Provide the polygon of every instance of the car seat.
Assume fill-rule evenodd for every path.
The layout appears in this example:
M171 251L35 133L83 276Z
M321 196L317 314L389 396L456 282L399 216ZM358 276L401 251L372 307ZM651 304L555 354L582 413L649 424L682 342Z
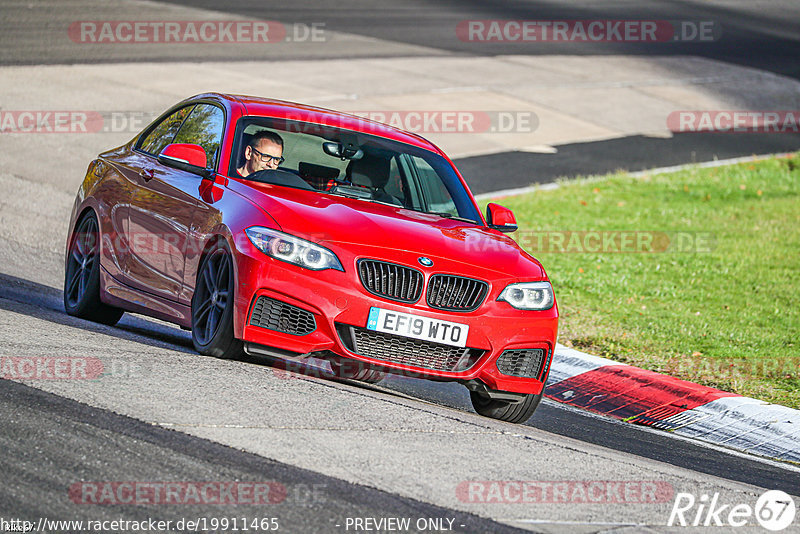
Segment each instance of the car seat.
M379 201L397 205L402 205L401 201L384 190L390 178L390 160L385 158L378 157L365 154L361 159L351 160L348 164L346 171L347 179L355 185L366 187L372 190L374 199Z

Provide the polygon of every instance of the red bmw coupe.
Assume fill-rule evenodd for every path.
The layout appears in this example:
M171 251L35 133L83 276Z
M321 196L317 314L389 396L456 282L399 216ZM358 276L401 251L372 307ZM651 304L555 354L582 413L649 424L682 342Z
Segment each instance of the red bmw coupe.
M558 315L554 293L542 265L505 234L518 228L511 211L489 203L485 220L462 177L442 150L417 135L347 114L282 101L222 94L202 94L176 104L125 145L103 153L91 162L73 207L66 248L64 302L68 314L108 324L116 324L124 310L151 316L189 328L198 353L233 359L245 352L284 359L325 358L336 376L374 382L391 373L465 384L477 413L510 422L526 422L540 402L556 340Z

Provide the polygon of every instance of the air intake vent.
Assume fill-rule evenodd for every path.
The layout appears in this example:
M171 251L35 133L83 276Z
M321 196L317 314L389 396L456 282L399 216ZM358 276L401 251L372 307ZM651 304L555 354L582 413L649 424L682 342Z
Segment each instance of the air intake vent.
M499 371L505 375L529 378L538 378L542 370L545 353L545 349L515 349L504 351L497 360L496 364Z
M411 303L419 300L423 287L423 277L422 273L414 269L400 265L374 260L359 260L358 265L359 275L363 285L370 293L393 300Z
M488 284L478 280L451 275L436 274L431 277L428 285L427 302L430 307L443 310L465 312L473 311L481 305L488 292Z
M308 335L317 328L313 314L300 308L266 296L260 296L254 305L250 320L251 325L294 335Z

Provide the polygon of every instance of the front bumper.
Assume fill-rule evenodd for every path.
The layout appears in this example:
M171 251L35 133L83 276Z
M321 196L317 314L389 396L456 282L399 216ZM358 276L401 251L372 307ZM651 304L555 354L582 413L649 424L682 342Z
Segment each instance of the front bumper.
M518 279L486 280L490 286L487 297L478 309L469 313L441 311L428 307L424 293L417 303L404 304L373 295L362 286L355 267L356 261L365 255L342 258L342 252L338 251L346 272L330 270L315 272L271 259L253 249L239 251L237 304L234 324L236 335L247 342L296 354L331 352L339 356L367 363L393 373L438 380L457 381L480 381L493 390L537 394L542 392L547 376L556 338L558 316L557 305L546 311L522 311L496 300L505 285ZM468 325L467 352L462 349L366 330L367 318L372 307L401 312ZM527 372L524 377L505 374L498 369L497 360L504 352L516 349L541 349L541 362L535 373ZM292 309L292 317L303 316L302 329L279 322L254 319L253 314L261 297L281 303L280 309ZM426 278L437 272L457 272L457 267L437 260L437 268L424 273ZM368 251L367 257L376 257L409 265L408 258L386 258L386 251ZM383 351L390 343L398 346ZM354 340L354 332L362 341Z

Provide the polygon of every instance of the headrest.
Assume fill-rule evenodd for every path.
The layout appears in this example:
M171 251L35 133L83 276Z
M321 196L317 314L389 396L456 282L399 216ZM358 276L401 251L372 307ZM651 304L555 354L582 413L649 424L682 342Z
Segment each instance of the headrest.
M365 155L360 159L356 160L351 160L347 168L347 175L354 184L361 185L370 186L381 190L388 183L390 175L390 163L389 159Z

